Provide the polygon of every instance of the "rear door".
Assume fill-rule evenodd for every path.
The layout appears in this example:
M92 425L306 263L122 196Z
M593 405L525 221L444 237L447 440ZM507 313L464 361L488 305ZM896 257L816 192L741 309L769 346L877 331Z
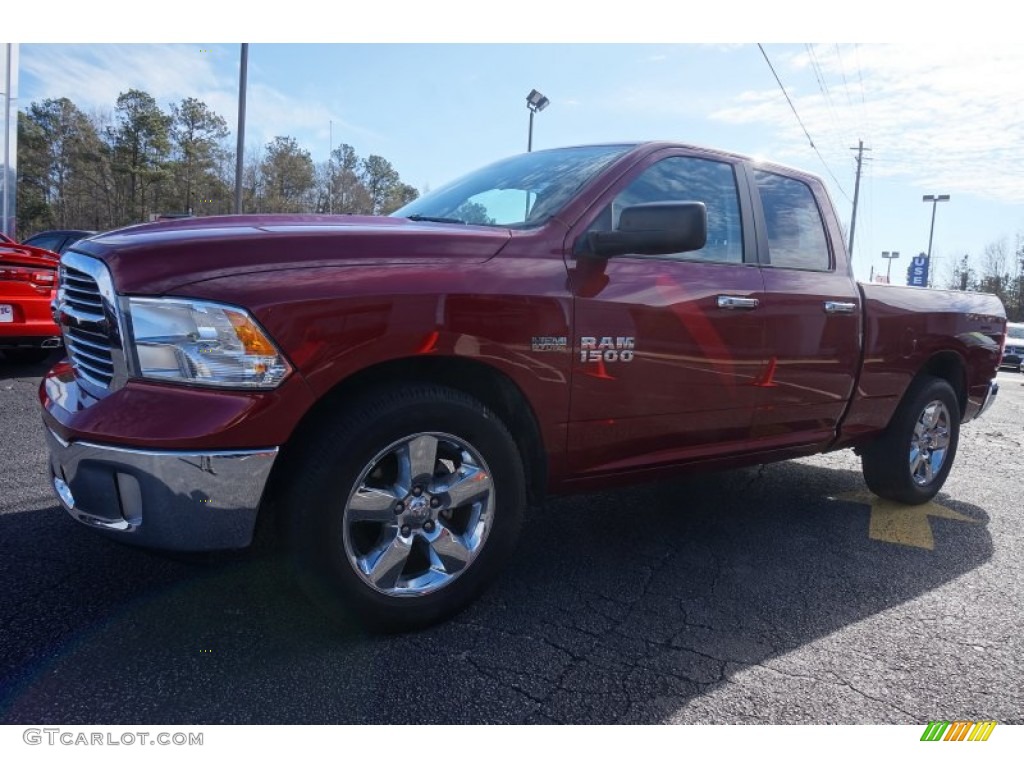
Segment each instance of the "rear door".
M703 201L707 207L709 234L706 246L699 251L661 256L625 255L604 260L568 257L575 302L574 362L569 432L569 466L575 472L624 470L679 462L693 457L739 451L749 442L755 406L760 402L756 384L765 367L762 276L756 261L752 209L742 164L728 157L680 149L661 151L647 158L603 195L571 231L566 246L571 255L574 244L589 230L614 230L624 206L655 201Z
M769 369L760 389L762 400L757 407L752 431L763 449L786 445L815 444L831 440L852 394L860 357L862 316L861 296L846 264L846 254L830 200L818 180L770 168L750 167L750 174L755 192L753 196L759 236L758 247L764 283L763 313Z

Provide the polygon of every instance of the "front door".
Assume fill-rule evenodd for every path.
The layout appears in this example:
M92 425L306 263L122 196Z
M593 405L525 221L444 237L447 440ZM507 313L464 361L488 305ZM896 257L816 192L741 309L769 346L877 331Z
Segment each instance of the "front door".
M642 161L636 170L610 189L570 233L569 248L588 231L614 229L623 206L658 201L702 201L708 211L708 241L701 251L660 256L625 255L603 260L582 256L568 261L575 301L574 363L569 431L569 466L574 473L612 472L681 462L693 457L741 451L750 438L754 411L759 401L759 383L765 371L762 275L756 262L751 205L743 180L744 169L729 157L680 150L664 150Z

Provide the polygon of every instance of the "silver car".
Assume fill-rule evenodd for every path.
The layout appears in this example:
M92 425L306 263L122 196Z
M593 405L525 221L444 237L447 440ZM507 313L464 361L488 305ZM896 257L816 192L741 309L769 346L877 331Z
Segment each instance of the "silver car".
M1011 323L1007 323L1007 334L1005 342L1003 356L1000 362L1000 368L1010 368L1024 373L1024 323Z

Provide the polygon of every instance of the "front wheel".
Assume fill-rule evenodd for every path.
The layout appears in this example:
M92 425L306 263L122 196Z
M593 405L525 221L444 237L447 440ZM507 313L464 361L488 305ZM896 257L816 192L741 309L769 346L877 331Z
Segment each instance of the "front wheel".
M354 404L310 444L288 501L292 517L290 551L302 582L331 612L352 614L375 629L404 630L425 626L457 613L477 596L498 571L516 543L525 504L525 474L515 442L501 421L481 403L459 391L432 385L406 387Z
M870 490L880 497L907 504L922 504L933 498L942 487L952 467L958 444L960 417L958 400L951 386L945 380L923 375L913 382L885 433L862 453L862 467L865 480Z

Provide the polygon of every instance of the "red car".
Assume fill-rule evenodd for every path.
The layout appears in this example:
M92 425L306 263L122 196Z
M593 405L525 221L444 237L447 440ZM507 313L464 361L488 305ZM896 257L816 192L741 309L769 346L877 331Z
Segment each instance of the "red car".
M0 233L0 350L8 362L24 363L39 362L47 358L53 349L62 346L60 331L52 316L51 303L56 297L59 259L58 255L48 250L17 243Z

